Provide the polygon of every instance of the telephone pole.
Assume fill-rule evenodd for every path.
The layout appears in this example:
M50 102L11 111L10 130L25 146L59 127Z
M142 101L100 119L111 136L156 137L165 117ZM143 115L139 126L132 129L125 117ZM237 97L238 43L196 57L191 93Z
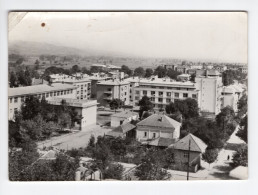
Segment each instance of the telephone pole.
M189 137L189 143L188 156L188 160L187 173L187 180L189 180L189 174L190 160L190 150L191 140Z

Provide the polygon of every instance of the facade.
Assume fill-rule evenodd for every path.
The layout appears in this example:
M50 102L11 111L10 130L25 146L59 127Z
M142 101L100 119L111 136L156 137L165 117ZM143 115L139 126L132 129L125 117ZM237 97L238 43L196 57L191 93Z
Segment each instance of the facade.
M129 94L130 94L129 96L130 100L130 104L133 105L134 98L135 94L135 90L134 89L139 86L140 78L138 77L131 77L124 80L130 83L130 87Z
M222 98L223 96L221 107L222 105L222 109L223 108L227 106L233 107L232 108L236 113L238 109L238 102L241 97L242 97L242 92L243 94L244 89L237 85L231 85L229 86L224 86L222 90Z
M183 171L187 171L188 163L188 157L189 159L189 167L191 172L196 172L201 166L201 154L205 152L207 146L202 140L195 136L191 134L188 134L188 135L178 141L174 144L170 146L174 149L174 157L175 163L172 165L173 169Z
M221 108L221 104L222 98L221 94L223 85L222 80L223 79L219 76L196 76L195 81L195 85L197 90L200 91L199 98L200 96L200 102L199 107L202 113L209 113L215 115L216 115L220 112Z
M165 106L171 102L173 102L176 100L183 100L187 98L191 98L195 99L198 103L199 105L199 92L196 88L193 82L177 82L170 79L166 79L154 77L150 79L144 79L140 80L139 85L138 87L135 87L133 91L134 97L133 101L136 106L141 98L144 96L149 96L151 101L154 105L154 109L158 109L165 108Z
M85 100L65 98L52 98L48 100L48 104L49 103L53 105L57 105L57 106L62 104L62 100L66 100L65 101L69 107L72 107L79 117L79 119L76 123L75 121L75 127L74 125L73 129L80 130L87 130L87 127L92 125L96 125L97 107L97 101L95 100Z
M162 138L166 138L170 139L175 140L179 139L180 135L180 131L181 123L178 122L163 114L152 114L152 115L143 120L138 123L137 124L136 135L136 139L144 143L148 143L148 141L151 141L155 139Z
M102 106L108 106L111 100L115 99L119 99L124 102L124 105L129 105L130 99L129 100L130 93L129 95L130 90L130 86L129 82L122 80L118 81L120 80L113 79L113 80L102 81L97 83L97 99L98 103Z
M129 111L124 111L116 113L111 116L111 127L117 127L123 124L125 124L134 120L137 120L139 117L138 113Z
M15 111L19 111L23 102L24 102L27 97L32 96L39 97L37 98L42 99L43 97L47 100L48 100L54 97L67 98L75 99L76 97L76 87L72 85L68 84L54 83L50 85L39 85L22 87L14 88L9 88L8 93L9 113L9 120L13 120L14 118Z
M59 78L52 81L54 83L64 83L73 85L77 87L76 92L76 98L81 100L86 99L86 100L91 98L91 81L87 76L89 75L84 75L80 73L77 73L71 76L67 75L62 75ZM57 77L52 77L55 78Z

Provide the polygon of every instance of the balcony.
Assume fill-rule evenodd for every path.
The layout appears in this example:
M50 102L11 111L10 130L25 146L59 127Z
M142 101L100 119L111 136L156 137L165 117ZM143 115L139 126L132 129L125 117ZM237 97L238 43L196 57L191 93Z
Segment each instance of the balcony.
M102 98L107 101L111 101L112 99L112 97L104 97L106 98Z

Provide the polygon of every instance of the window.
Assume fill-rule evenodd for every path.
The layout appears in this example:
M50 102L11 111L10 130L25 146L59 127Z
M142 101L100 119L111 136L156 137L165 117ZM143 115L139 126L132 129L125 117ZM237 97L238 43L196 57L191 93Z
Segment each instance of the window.
M183 154L184 158L188 158L189 154L188 152L184 152Z
M74 93L73 92L73 90L70 90L70 94Z
M63 91L61 91L61 95L63 95Z
M163 98L158 98L158 102L163 102Z
M159 96L163 96L163 92L159 92Z
M143 95L147 95L147 91L144 90L143 93Z
M196 94L192 94L192 98L197 98L197 95Z
M155 102L155 97L151 97L150 100L151 101Z
M88 96L84 95L84 99L85 98Z
M167 92L167 96L171 96L171 92Z
M77 94L81 93L79 92L81 91L77 91Z
M53 93L51 91L50 93L50 97L52 97Z
M171 101L171 99L167 98L166 101L166 103L170 103Z
M45 94L42 94L42 98L46 97L45 96Z
M57 96L59 96L60 92L59 90L57 93Z
M153 138L156 138L156 133L153 133Z
M140 94L139 91L136 91L136 94Z
M24 101L24 97L22 95L21 100L22 104Z
M46 97L49 97L49 93L46 93Z
M155 91L151 91L151 95L155 95Z
M66 91L64 91L64 95L66 95Z
M87 84L85 84L85 87L87 87Z
M81 89L83 89L83 85L81 85Z
M54 92L54 96L56 96L56 92Z
M18 111L18 109L16 108L14 108L14 113L17 113Z
M188 97L188 94L187 93L183 93L183 97L186 98Z
M10 113L12 113L12 109L10 109Z
M179 93L175 93L175 97L179 98L177 97L179 97Z
M14 103L17 103L18 102L18 98L16 96L14 99Z
M151 86L151 88L156 88L156 86Z
M10 98L10 103L12 103L12 98Z
M113 89L109 88L108 87L108 91L111 91Z
M136 95L135 100L139 100L139 97L137 96Z
M126 91L124 94L125 95L127 95Z
M144 132L144 137L147 137L147 132Z

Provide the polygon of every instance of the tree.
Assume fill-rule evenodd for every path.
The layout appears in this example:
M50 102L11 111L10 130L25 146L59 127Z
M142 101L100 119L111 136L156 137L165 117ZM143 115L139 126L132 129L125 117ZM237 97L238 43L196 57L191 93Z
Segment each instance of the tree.
M220 113L216 116L216 121L218 126L223 128L223 132L225 129L226 124L233 121L235 116L234 110L231 108L233 107L227 106L223 108L222 108Z
M208 148L204 151L206 152L202 154L202 159L209 164L210 167L210 164L216 161L218 156L218 150L216 149L210 149Z
M33 118L39 114L40 112L40 103L39 99L33 96L29 96L22 105L21 108L21 113L23 120L28 120Z
M120 71L120 72L124 72L124 73L129 75L127 76L131 76L132 75L132 71L128 66L124 65L122 65Z
M149 68L147 68L145 74L146 79L147 78L152 76L153 74L153 69Z
M145 155L141 161L141 164L136 168L135 175L136 176L140 179L138 180L165 180L170 178L171 176L166 170L162 168L164 162L160 159L161 156L156 154L158 153L152 150L149 150L146 155Z
M191 74L190 79L191 82L195 82L196 74Z
M167 70L167 76L171 78L172 79L177 80L177 76L181 74L181 73L177 71L170 68Z
M134 76L143 77L144 77L145 73L145 70L141 67L139 67L135 69L134 72Z
M236 134L238 137L247 143L248 143L248 116L246 115L241 121L239 126L240 126Z
M18 87L18 83L16 74L12 71L9 76L10 87L12 88L13 87Z
M69 113L66 113L64 112L59 115L58 116L58 124L61 128L61 130L64 130L64 128L70 128L71 126L71 115L70 117Z
M40 65L38 64L40 63L38 59L37 58L34 64L36 65Z
M235 152L233 156L231 165L232 167L243 166L247 167L248 165L248 149L247 145L245 145L241 147L237 149L237 150L236 154Z
M121 100L117 98L116 98L112 100L111 100L109 104L111 109L114 110L115 110L115 113L117 109L122 107L123 103L122 100Z
M91 71L89 70L85 67L82 68L82 73L86 74L91 75Z
M73 67L72 65L71 71L72 75L74 73L81 72L81 70L79 66L78 65L74 65Z
M229 85L234 84L234 80L241 81L244 79L245 79L246 75L246 74L243 73L238 70L227 70L223 72L222 75L222 81L224 86L228 86Z
M110 164L107 168L104 173L104 178L107 179L111 179L122 180L122 174L124 170L123 166L121 164L113 163L111 164Z
M139 114L140 118L142 117L143 111L148 111L153 109L153 105L152 102L151 102L149 97L145 96L143 96L141 100L140 100L138 105L140 106L140 112Z
M167 69L162 66L159 66L155 69L154 74L154 75L158 75L159 78L163 78L163 77L167 76Z

